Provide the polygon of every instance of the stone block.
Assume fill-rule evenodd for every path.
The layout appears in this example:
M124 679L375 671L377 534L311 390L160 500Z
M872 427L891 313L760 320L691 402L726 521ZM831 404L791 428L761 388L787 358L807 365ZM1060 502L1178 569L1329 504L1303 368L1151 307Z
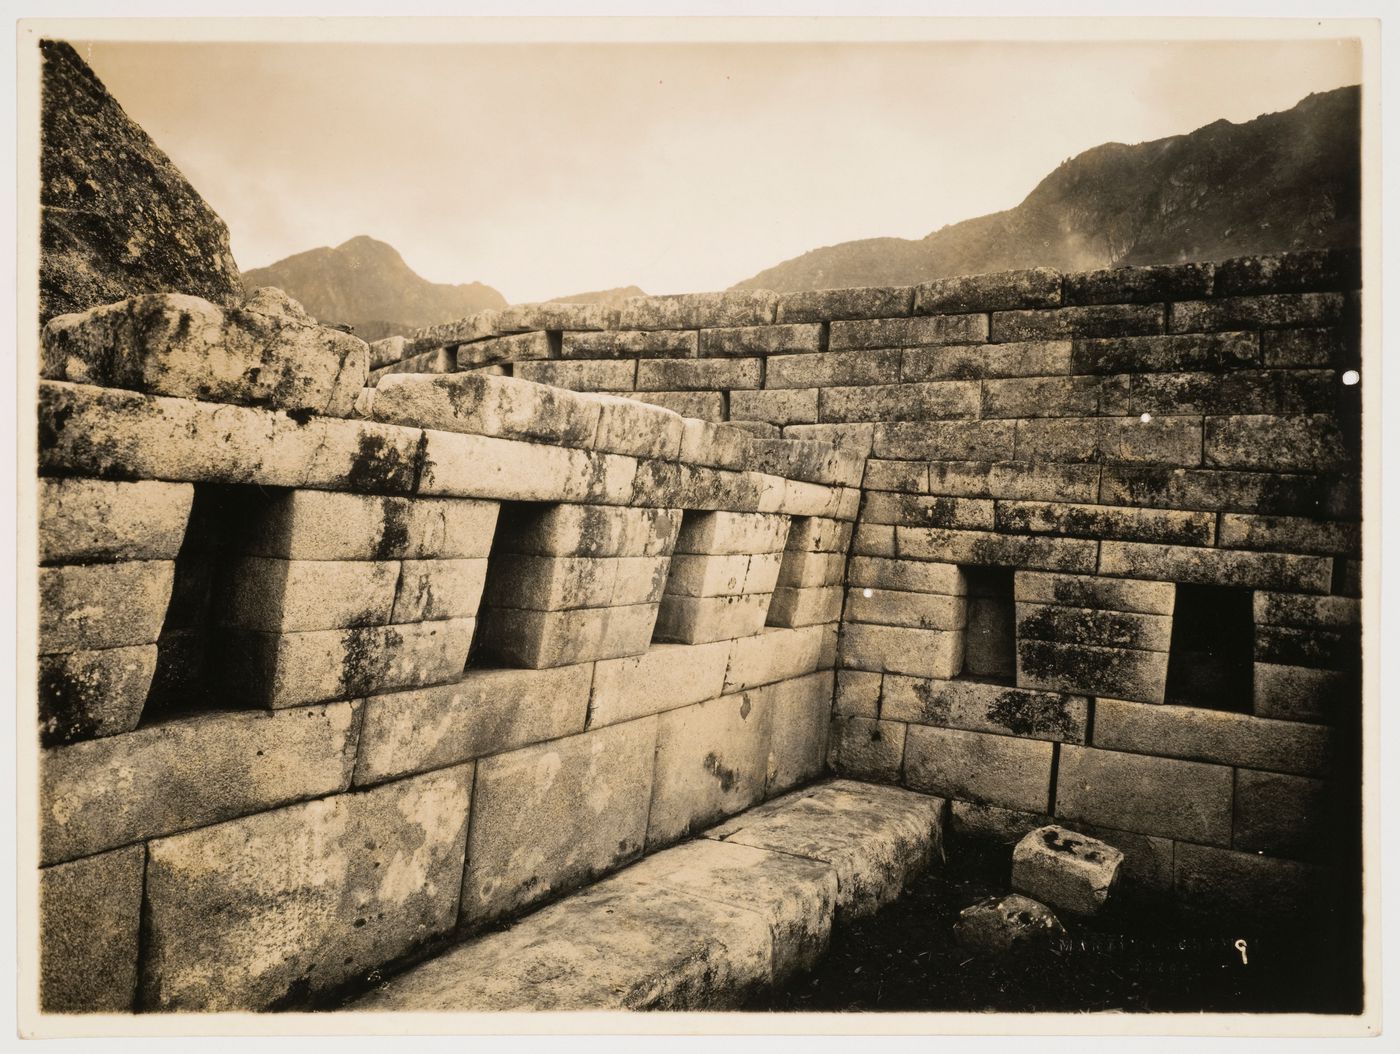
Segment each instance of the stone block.
M813 626L799 629L770 627L752 636L743 637L734 641L724 685L725 693L737 692L762 685L805 675L819 669L823 637L822 627Z
M296 490L274 497L257 510L246 550L251 555L294 560L363 560L484 558L488 556L500 507L494 502L458 499L385 497L311 490Z
M1039 901L1014 893L1001 898L990 897L964 908L953 928L953 935L958 944L972 952L983 955L1000 956L1032 949L1043 954L1066 936L1066 930L1051 910Z
M616 881L639 884L639 893L649 893L653 885L753 913L766 920L772 934L772 973L775 981L815 965L827 947L838 892L836 871L825 863L781 853L713 839L699 839L649 857L627 869Z
M866 623L878 625L907 627L929 630L963 630L967 623L967 602L965 597L881 589L875 590L867 587L862 589L851 588L846 591L845 621L849 623Z
M1124 858L1123 853L1105 842L1069 830L1058 825L1047 825L1029 833L1017 845L1012 853L1012 890L1059 909L1082 916L1092 916L1099 913L1112 895L1117 885Z
M356 697L375 692L455 681L464 667L475 627L475 619L463 618L428 622L280 633L246 630L229 630L218 655L218 673L230 704L263 706L272 709Z
M592 395L591 400L599 403L599 418L596 433L590 445L597 450L633 456L674 460L679 457L683 425L682 415L664 407L607 395Z
M594 501L615 503L630 500L637 467L636 459L614 455L497 438L425 430L425 446L418 489L423 494L522 501Z
M874 456L881 458L919 460L1009 460L1013 458L1016 436L1016 421L1001 421L941 422L891 422L878 424L874 427L872 450Z
M484 654L504 660L509 665L540 669L639 654L647 650L657 618L657 605L648 603L622 607L601 607L556 611L501 608L492 609L482 622L482 633L479 645Z
M1171 304L1167 332L1180 333L1334 325L1342 321L1345 308L1345 298L1339 292L1299 293L1220 298L1210 300L1178 301Z
M979 343L988 341L988 320L985 314L945 314L914 318L887 318L853 321L837 321L830 324L829 347L833 350L859 348L895 348L930 345Z
M854 528L852 550L854 564L855 558L894 558L896 549L895 542L895 529L893 525L883 525L863 523L857 523Z
M1034 739L1083 743L1088 733L1088 700L1084 697L1006 687L994 684L968 681L920 679L886 674L880 693L880 713L882 717L903 722Z
M260 1010L296 1002L372 971L452 929L459 892L472 783L471 764L352 794L338 795L151 842L146 887L146 938L142 969L142 1004L156 1010Z
M901 557L953 562L962 565L1011 566L1028 569L1084 573L1093 571L1097 560L1099 543L1091 540L1040 536L1001 535L992 532L899 526L896 530L896 544Z
M995 527L999 530L1015 533L1043 533L1092 538L1111 538L1172 544L1207 546L1215 541L1215 516L1209 513L1085 504L1009 500L997 502Z
M687 419L699 419L705 422L722 422L725 418L725 401L723 392L713 391L674 391L666 392L652 391L628 393L628 398L669 409Z
M1189 299L1211 296L1217 266L1211 263L1186 263L1184 264L1118 267L1068 274L1064 277L1064 298L1066 304L1148 303Z
M880 705L882 678L881 674L862 671L841 670L836 673L832 716L877 718Z
M1213 550L1193 547L1131 542L1103 541L1100 548L1099 572L1105 575L1283 591L1325 594L1331 589L1331 562L1330 558L1270 553Z
M1073 376L1064 377L1054 376L987 380L981 382L980 416L985 419L1071 417L1092 416L1100 410L1100 381L1095 377Z
M770 514L754 514L717 511L687 515L682 521L674 550L675 554L753 554L783 551L789 526L789 517Z
M844 576L846 559L845 550L827 551L803 549L795 545L796 523L788 539L788 547L782 556L776 584L790 587L805 588L840 584ZM845 533L849 539L849 524Z
M375 341L369 342L369 365L372 370L394 364L400 361L409 354L409 342L407 337L396 335Z
M372 696L364 701L354 782L360 786L447 766L583 732L593 665L588 663L545 670L469 669L457 683Z
M861 624L847 624L843 629L840 648L840 665L845 668L948 679L957 675L961 670L964 642L963 632Z
M1062 643L1021 639L1017 641L1017 685L1026 688L1108 696L1159 704L1164 701L1168 660L1168 652Z
M1216 265L1215 295L1232 296L1241 294L1315 290L1355 290L1361 287L1360 253L1353 249L1321 249L1288 252L1283 254L1239 257Z
M1205 418L1205 465L1218 467L1280 471L1326 472L1340 470L1347 465L1349 457L1336 417L1327 414L1289 416L1247 415Z
M781 425L815 422L818 418L818 388L794 388L775 390L737 390L730 392L729 415L731 421L763 421Z
M771 980L773 933L769 922L757 913L654 883L638 883L623 874L593 885L506 928L458 946L419 965L354 1001L354 1010L462 1011L665 1010L709 1009L740 1004L759 985Z
M1355 711L1358 695L1354 682L1343 672L1255 662L1254 667L1253 694L1253 711L1258 717L1297 721L1334 722Z
M1261 516L1241 513L1226 513L1221 515L1219 545L1229 548L1267 550L1326 555L1359 554L1361 545L1360 524L1355 522L1339 522L1300 517Z
M1123 505L1130 504L1215 511L1225 510L1257 513L1354 518L1360 513L1355 478L1274 473L1123 465L1103 467L1101 501Z
M777 683L762 690L772 713L765 797L781 793L819 777L826 768L831 720L834 674L829 668L805 676Z
M63 564L117 561L174 560L183 542L194 490L187 484L150 481L118 482L71 478L39 480L39 531L40 561L45 564Z
M672 551L681 521L680 509L632 508L570 504L558 504L524 520L509 538L509 552L556 556L615 557L623 556L668 556Z
M786 438L825 442L835 445L845 456L862 460L869 454L873 440L874 424L811 424L786 426L783 431Z
M1172 633L1172 619L1168 616L1111 611L1055 605L1019 603L1015 605L1016 635L1020 639L1055 643L1127 648L1158 652L1169 651Z
M657 603L661 597L662 587L666 580L668 560L664 557L580 557L540 556L504 553L493 561L486 592L486 604L493 609L520 608L541 611L557 611Z
M357 720L354 704L344 703L274 713L238 712L203 714L45 751L40 764L40 853L43 864L73 859L145 839L218 822L304 798L334 793L348 786L353 757Z
M349 334L294 319L243 308L223 309L199 297L177 294L145 294L83 312L55 317L43 329L41 372L45 378L222 403L251 405L345 417L370 371L368 345Z
M991 314L990 340L994 342L1130 336L1165 333L1165 311L1163 303L1150 304L1112 304L1075 306L1053 309L1003 310Z
M259 557L244 557L231 564L228 593L218 617L221 624L233 628L282 632L333 629L355 626L383 625L390 622L401 568L397 561L296 561Z
M937 380L972 380L1027 377L1047 378L1071 373L1071 341L1029 341L1000 344L958 345L906 348L903 353L901 379L906 382Z
M1073 372L1104 375L1117 374L1133 374L1133 384L1153 372L1192 370L1227 371L1261 364L1260 336L1253 332L1228 332L1223 333L1084 339L1074 341L1072 355Z
M500 311L488 309L462 319L415 330L409 339L412 350L419 351L434 347L449 346L478 341L495 336L500 332L498 325Z
M455 369L465 371L490 365L507 363L520 364L554 358L554 346L549 334L542 332L526 332L462 344L454 350L446 348ZM448 372L452 370L426 370L433 373Z
M566 360L517 362L513 370L514 376L526 380L579 392L627 392L634 389L638 362L630 360L605 359L601 360Z
M929 472L927 463L893 460L870 459L866 464L863 485L867 491L884 492L929 493Z
M779 324L750 327L705 329L700 332L699 354L706 357L758 355L794 352L817 352L821 350L821 324Z
M731 596L750 591L744 588L752 557L746 554L708 555L681 553L672 557L666 583L666 592L677 596L696 597Z
M912 308L914 291L912 287L858 287L839 289L809 290L786 292L779 295L776 316L778 323L816 322L840 319L861 319L886 318L910 315Z
M601 303L551 302L510 305L501 312L497 323L502 333L541 330L599 331L609 328L609 315L612 309Z
M146 856L146 847L140 844L42 869L39 873L39 1008L44 1013L129 1013L135 1009L140 919Z
M622 304L618 329L686 329L761 326L773 323L776 310L777 294L764 290L736 291L633 298Z
M1335 369L1356 368L1360 367L1360 354L1359 341L1347 335L1342 328L1317 328L1316 329L1268 330L1260 334L1262 365L1274 368L1330 367Z
M746 594L698 598L667 594L663 598L655 621L655 636L656 640L693 644L751 636L761 631L766 620L771 594Z
M1225 846L1230 842L1233 774L1230 767L1069 745L1062 745L1054 806L1056 819L1087 822L1125 831L1170 838L1186 841Z
M1019 461L1038 458L1072 462L1086 462L1163 464L1178 467L1194 467L1200 465L1202 425L1200 417L1161 415L1144 422L1140 417L1054 418L1021 419L1015 422L1015 456Z
M913 312L919 315L928 314L1000 310L1012 308L1054 307L1061 303L1061 275L1052 268L1039 268L941 278L916 286Z
M1317 918L1329 899L1324 870L1306 863L1178 841L1174 859L1174 891L1177 899L1194 915L1212 917L1236 930L1260 926L1299 925L1299 921Z
M472 928L517 912L534 903L583 884L640 856L647 833L647 813L652 781L652 758L657 742L657 719L646 718L498 755L479 762L472 805L473 818L461 891L461 925Z
M1236 369L1225 373L1217 372L1165 373L1133 376L1125 398L1118 405L1118 412L1164 414L1312 414L1329 412L1337 406L1336 376L1332 370L1254 370Z
M1326 861L1334 849L1338 832L1331 827L1334 819L1328 785L1319 780L1242 768L1236 772L1233 848L1240 851L1307 860Z
M590 332L564 332L562 336L561 356L565 359L600 359L613 358L628 359L657 357L662 358L696 357L699 340L695 331L673 330L646 331L632 330Z
M1050 775L1055 747L1051 742L912 724L907 731L904 764L904 783L913 789L950 798L979 801L1027 811L1044 811L1049 807Z
M1304 629L1263 625L1256 625L1254 639L1254 657L1256 661L1284 665L1294 665L1324 669L1347 670L1359 666L1359 636L1355 630L1341 631L1312 628Z
M115 648L153 643L159 635L172 592L174 561L145 560L106 564L74 565L40 568L38 576L39 600L39 653Z
M457 357L450 348L435 348L410 355L397 362L370 371L365 385L375 388L384 377L397 374L416 374L420 375L452 373L457 367Z
M825 862L836 870L838 882L837 920L867 916L896 899L907 883L943 857L943 836L947 801L896 788L836 779L768 802L705 833L707 837Z
M771 692L745 692L666 712L656 719L656 756L649 817L645 822L647 849L664 846L761 801L766 790L773 711Z
M995 843L1009 849L1029 832L1049 822L1051 817L1043 813L1011 809L980 803L954 800L950 808L950 828L958 838L978 842Z
M723 692L731 645L728 640L695 645L654 644L642 655L597 662L593 678L591 699L588 706L588 728L601 727L717 698Z
M822 422L915 421L946 419L971 419L978 415L978 386L972 381L935 381L858 387L831 387L820 390L819 417Z
M1018 603L1051 604L1153 615L1172 615L1176 592L1174 583L1158 581L1138 581L1122 578L1105 578L1089 575L1067 575L1018 570L1015 574L1015 598Z
M767 616L767 625L783 627L803 627L832 622L840 619L842 607L842 588L838 584L824 587L794 587L778 586L774 589Z
M1332 750L1330 729L1291 721L1276 721L1238 713L1173 706L1160 707L1104 698L1097 702L1093 743L1106 749L1145 753L1301 775L1325 775L1330 767Z
M520 379L473 372L438 375L402 375L383 379L377 389L373 409L376 420L446 431L548 442L574 447L591 445L599 426L600 403L567 391Z
M398 587L389 621L395 624L475 617L481 600L487 567L485 558L451 560L406 560L401 563Z
M156 666L157 646L149 645L86 651L76 651L40 656L38 697L40 741L46 747L97 737L110 736L133 730L140 721Z
M857 555L850 559L847 576L851 586L952 596L964 596L967 591L966 579L957 564L908 559L893 559L875 556Z
M819 353L773 356L768 359L764 380L765 389L801 389L894 384L899 380L900 352L896 350L853 351L837 351L833 345L833 350Z
M756 389L761 387L762 373L762 360L757 358L734 359L661 359L639 360L637 364L636 389L642 391L673 391L731 389Z
M1032 461L1014 462L943 461L929 464L928 492L935 495L1039 501L1093 502L1097 499L1100 468L1096 465L1039 463Z
M993 502L982 499L867 492L861 516L863 521L874 523L892 523L900 525L992 530L995 526Z

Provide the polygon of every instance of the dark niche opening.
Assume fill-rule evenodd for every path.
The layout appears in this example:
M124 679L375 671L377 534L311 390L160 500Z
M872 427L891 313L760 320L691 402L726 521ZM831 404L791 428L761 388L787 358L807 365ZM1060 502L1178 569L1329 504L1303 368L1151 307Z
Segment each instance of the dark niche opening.
M1245 713L1252 711L1254 631L1252 590L1239 588L1189 584L1177 585L1165 691L1166 704Z

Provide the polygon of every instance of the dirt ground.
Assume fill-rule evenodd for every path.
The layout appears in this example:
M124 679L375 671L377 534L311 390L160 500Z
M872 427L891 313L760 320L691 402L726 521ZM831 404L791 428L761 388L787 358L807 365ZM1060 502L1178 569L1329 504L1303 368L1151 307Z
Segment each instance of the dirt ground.
M1062 915L1071 945L999 959L977 956L953 942L952 929L962 908L986 896L1009 893L1010 857L1007 849L963 845L950 852L950 864L921 878L896 902L874 916L836 929L829 952L817 968L755 998L744 1008L749 1011L1248 1012L1358 1013L1360 977L1353 943L1338 925L1237 933L1223 925L1185 921L1166 905L1125 901L1091 921ZM1245 938L1247 963L1233 942Z

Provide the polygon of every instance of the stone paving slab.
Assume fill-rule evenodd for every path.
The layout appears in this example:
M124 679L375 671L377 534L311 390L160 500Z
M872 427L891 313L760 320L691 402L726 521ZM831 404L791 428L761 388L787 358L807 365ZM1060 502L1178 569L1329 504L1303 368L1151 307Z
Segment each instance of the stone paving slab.
M346 1006L357 1011L477 1012L652 1009L688 1010L734 1008L755 990L816 962L828 944L833 919L843 913L864 914L893 899L905 883L941 856L946 801L902 789L837 780L817 784L765 803L710 830L704 837L649 856L635 865L520 920L510 928L464 943L387 981Z

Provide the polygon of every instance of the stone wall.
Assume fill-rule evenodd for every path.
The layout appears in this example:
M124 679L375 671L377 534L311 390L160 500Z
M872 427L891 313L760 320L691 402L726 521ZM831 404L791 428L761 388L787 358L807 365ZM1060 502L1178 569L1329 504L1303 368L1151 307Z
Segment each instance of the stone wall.
M952 798L960 830L1007 840L1051 817L1117 843L1134 884L1246 922L1265 910L1285 914L1328 889L1355 903L1359 801L1360 395L1341 376L1360 367L1358 254L1323 252L1063 275L1046 269L938 280L915 288L736 293L640 299L618 306L529 304L421 332L411 341L377 345L371 384L400 369L504 373L583 391L610 392L736 425L757 436L836 440L866 460L861 507L848 567L809 601L821 613L843 611L829 765L844 776L894 782Z
M381 970L552 898L824 771L835 674L840 584L863 461L827 443L759 439L632 400L580 394L502 376L401 374L366 392L370 350L355 338L314 326L293 304L265 292L238 310L183 296L147 296L55 320L45 330L40 406L41 1006L48 1011L201 1010L307 1007L373 981Z

